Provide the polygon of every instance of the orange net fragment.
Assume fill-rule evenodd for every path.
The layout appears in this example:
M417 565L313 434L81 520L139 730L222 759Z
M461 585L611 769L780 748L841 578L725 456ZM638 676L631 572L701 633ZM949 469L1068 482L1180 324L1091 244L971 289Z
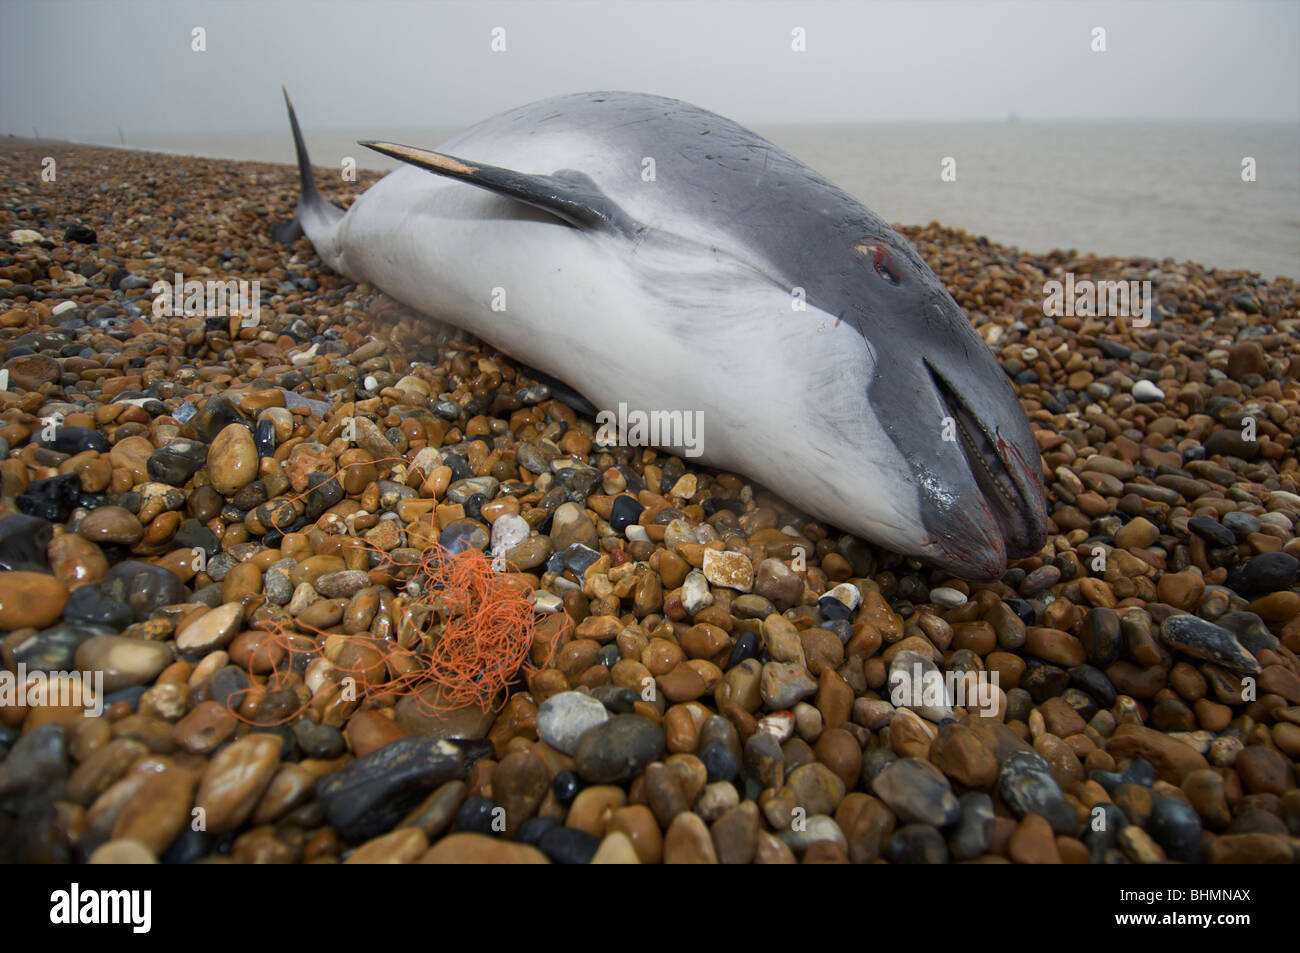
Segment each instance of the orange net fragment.
M257 621L252 627L269 633L255 653L266 671L264 684L253 684L227 698L227 708L239 721L261 728L292 723L313 707L324 722L339 723L354 712L409 696L422 715L438 715L476 705L486 713L505 704L510 685L548 665L555 649L554 641L536 646L538 613L534 610L532 590L518 578L499 570L505 566L474 548L453 552L432 539L417 537L414 524L408 528L408 544L420 554L417 560L404 560L359 536L349 539L355 547L377 554L377 564L369 572L370 579L391 582L398 591L391 625L383 636L370 631L351 633L318 629L298 619ZM274 719L259 719L244 701L252 692L259 701L272 691L294 688L301 702L294 711ZM313 694L301 675L313 660L323 655L330 667ZM330 479L337 479L348 466L372 465L383 460L347 465ZM290 506L305 497L309 491L287 499ZM274 522L278 523L287 507L280 505Z
M448 618L427 656L429 677L442 687L442 695L452 709L500 696L526 661L535 635L535 616L531 599L497 573L483 553L472 549L453 555L435 544L425 555L422 577Z

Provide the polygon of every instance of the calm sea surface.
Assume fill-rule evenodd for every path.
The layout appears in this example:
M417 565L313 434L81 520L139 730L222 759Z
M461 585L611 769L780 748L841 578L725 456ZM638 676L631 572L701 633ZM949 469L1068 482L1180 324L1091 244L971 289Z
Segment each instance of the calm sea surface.
M1300 277L1300 126L1280 123L1005 122L1001 123L903 123L760 126L756 130L852 193L889 222L920 225L934 220L1034 252L1073 248L1084 253L1193 260L1209 267L1254 269L1266 276ZM290 162L294 155L288 129L277 133L232 133L199 137L134 139L128 147L226 158ZM312 130L306 130L314 164L324 167L352 155L362 168L387 169L397 164L355 145L356 138L371 137L433 146L457 130L447 128ZM956 181L940 181L944 157L955 159ZM1255 182L1242 182L1242 161L1249 156L1255 160Z

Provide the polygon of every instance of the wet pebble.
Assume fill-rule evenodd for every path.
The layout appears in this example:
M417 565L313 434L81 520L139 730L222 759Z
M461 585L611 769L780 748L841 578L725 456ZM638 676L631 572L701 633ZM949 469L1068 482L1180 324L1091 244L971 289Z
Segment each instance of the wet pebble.
M316 787L316 796L330 824L348 841L361 841L385 832L410 811L431 791L440 785L461 775L464 769L464 758L461 748L447 741L406 736L351 762L339 771L320 780Z
M630 780L641 772L645 766L662 756L665 743L663 729L650 720L637 715L618 715L596 725L582 735L573 754L575 770L586 782L601 784L619 783Z
M998 791L1004 802L1020 817L1030 813L1042 815L1057 834L1074 835L1079 825L1075 812L1063 795L1046 761L1035 752L1017 751L1004 760L998 780Z
M603 704L589 695L578 692L562 692L548 698L539 706L537 714L537 730L542 739L558 750L570 755L574 754L580 740L587 731L609 720L610 714Z

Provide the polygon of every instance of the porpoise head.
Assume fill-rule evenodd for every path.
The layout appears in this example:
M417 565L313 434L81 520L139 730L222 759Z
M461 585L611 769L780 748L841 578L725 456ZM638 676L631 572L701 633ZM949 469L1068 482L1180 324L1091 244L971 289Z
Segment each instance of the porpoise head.
M868 484L891 514L887 530L864 523L850 496L837 520L843 527L965 578L993 578L1005 571L1007 559L1032 555L1045 544L1047 516L1038 443L1010 381L946 287L900 234L869 213L836 223L832 250L823 245L816 280L810 281L809 302L853 328L864 340L869 368L850 386L865 386L869 418L862 423L871 435L866 466L894 477L872 481L846 472L832 478L847 488Z

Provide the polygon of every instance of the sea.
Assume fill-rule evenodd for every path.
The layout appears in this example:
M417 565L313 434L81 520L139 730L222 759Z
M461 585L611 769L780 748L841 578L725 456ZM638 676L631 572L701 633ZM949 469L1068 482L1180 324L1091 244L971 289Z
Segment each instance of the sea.
M1265 277L1300 277L1300 124L1256 122L1027 121L1009 117L1006 121L755 125L755 130L826 176L893 224L924 224L935 221L1035 253L1073 249L1080 253L1194 261L1210 268L1252 270ZM188 137L111 137L98 144L191 155L276 162L294 161L288 128L271 132L232 132ZM422 127L401 129L305 130L315 165L339 164L351 156L359 168L388 170L397 164L355 144L358 138L379 138L433 148L458 129Z

